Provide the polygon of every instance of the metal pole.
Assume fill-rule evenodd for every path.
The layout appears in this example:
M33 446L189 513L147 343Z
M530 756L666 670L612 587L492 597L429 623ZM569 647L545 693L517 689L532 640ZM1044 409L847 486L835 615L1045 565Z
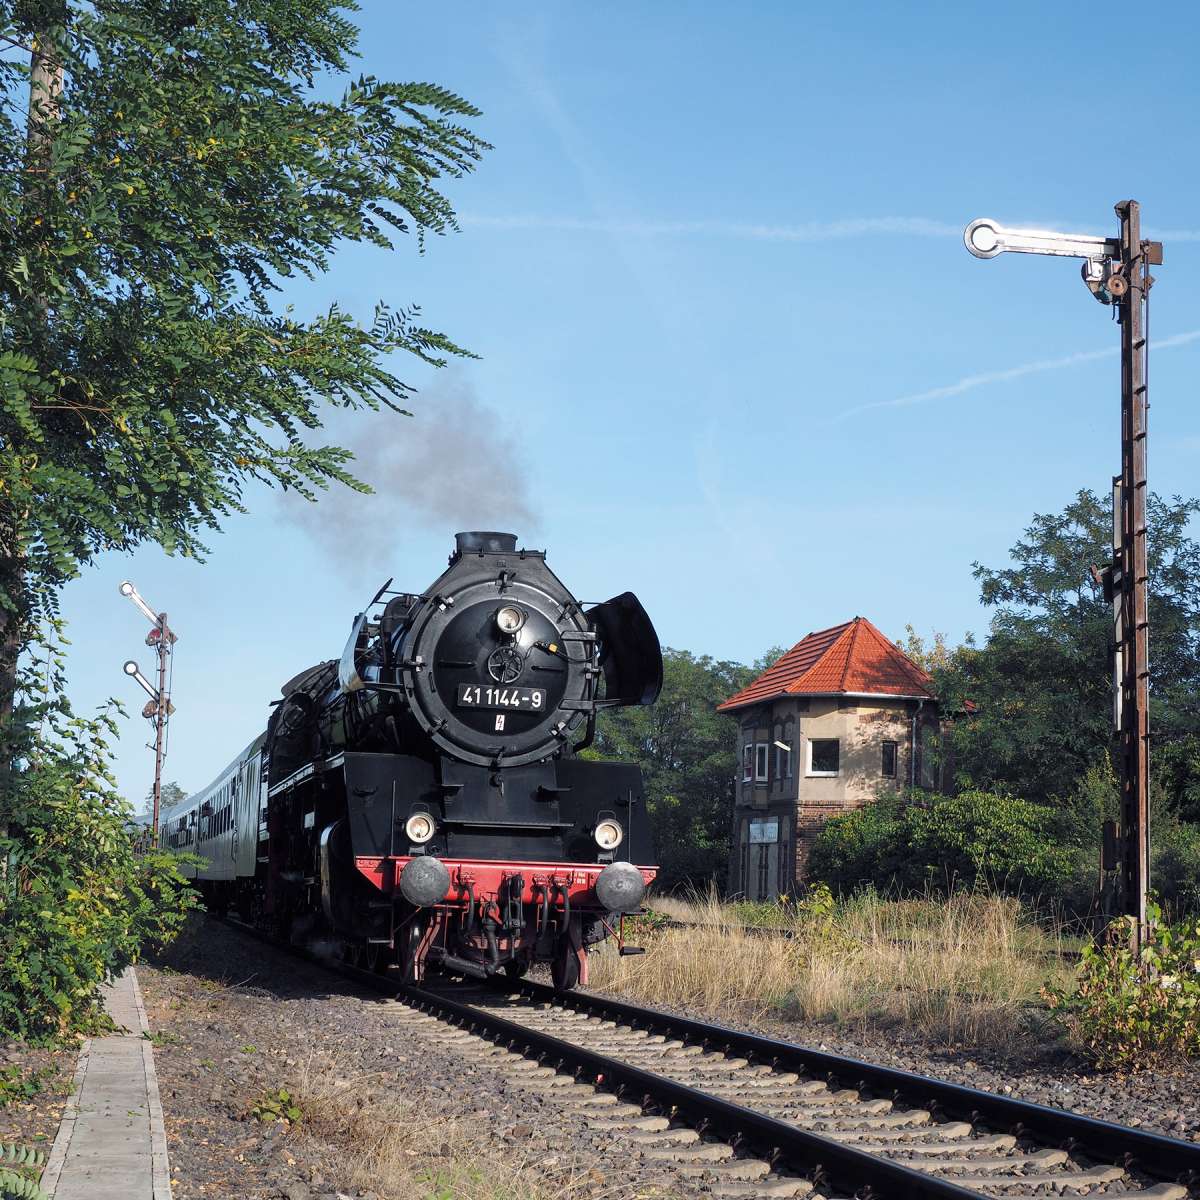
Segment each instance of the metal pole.
M984 259L1011 252L1083 258L1083 282L1098 300L1115 307L1121 330L1121 474L1114 479L1112 565L1092 572L1114 605L1113 718L1121 799L1120 863L1113 862L1108 852L1113 839L1106 833L1105 868L1120 866L1122 908L1135 919L1135 949L1140 949L1147 932L1147 893L1149 877L1149 763L1147 557L1147 416L1148 294L1154 281L1147 268L1163 263L1163 244L1141 239L1139 204L1129 199L1114 206L1121 223L1118 239L1034 229L1007 229L988 217L972 221L963 232L967 250Z
M1162 258L1141 241L1139 203L1129 200L1115 205L1121 224L1121 261L1125 287L1117 302L1121 330L1121 454L1119 544L1114 564L1120 574L1120 627L1117 633L1117 672L1121 694L1117 737L1122 821L1122 888L1124 912L1136 919L1136 948L1140 948L1147 931L1147 892L1149 876L1149 763L1147 557L1147 404L1145 307L1152 280L1148 271L1148 258Z
M155 769L153 790L151 847L157 847L158 839L162 768L164 756L164 734L168 711L169 698L166 693L167 661L170 651L170 634L166 612L158 615L158 635L156 651L158 658L158 697L155 718Z

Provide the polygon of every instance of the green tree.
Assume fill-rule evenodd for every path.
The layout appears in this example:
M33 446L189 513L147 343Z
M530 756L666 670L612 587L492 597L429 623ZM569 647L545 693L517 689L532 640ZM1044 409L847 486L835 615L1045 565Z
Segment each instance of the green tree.
M203 554L202 534L241 506L250 479L294 489L310 498L334 481L357 488L343 450L311 443L325 406L401 409L408 388L386 365L395 349L435 364L460 350L446 337L423 327L417 308L380 305L363 324L336 307L307 318L278 303L281 280L324 273L339 245L352 241L390 249L397 234L425 235L455 229L453 209L437 183L470 171L487 145L460 122L479 114L469 103L435 84L386 82L347 74L358 41L349 0L19 0L0 9L0 36L21 53L0 59L0 701L0 725L11 709L18 655L40 616L53 611L58 587L99 552L155 541L174 554Z
M967 698L977 707L973 716L955 721L950 737L960 781L975 787L1006 790L1036 802L1069 797L1089 769L1103 763L1111 745L1110 609L1089 569L1111 559L1111 499L1082 490L1060 514L1038 514L1011 551L1012 565L999 571L975 563L983 603L995 609L986 645L959 647L933 668L944 703L955 712ZM1152 771L1159 786L1180 814L1200 819L1200 590L1200 545L1189 536L1189 522L1200 510L1200 501L1151 496L1149 504Z
M932 640L928 641L920 635L912 624L908 623L905 627L905 638L896 640L896 646L909 658L927 672L932 673L939 670L947 670L953 665L957 649L950 644L945 634L939 631L934 631ZM968 634L968 645L971 645Z
M729 787L735 771L736 726L725 716L716 713L716 706L749 681L756 671L737 663L696 656L684 650L664 650L664 686L659 700L652 707L618 709L605 713L599 722L594 756L620 758L639 763L644 771L648 811L656 841L662 887L724 879L728 858L731 815Z
M73 715L63 693L64 677L57 628L50 622L49 657L20 673L13 718L17 764L4 795L4 824L0 832L0 1037L54 1036L86 1028L98 1010L98 989L105 979L139 958L145 946L166 944L175 937L198 898L179 872L185 861L164 850L139 851L137 832L111 778L109 739L117 732L110 713L91 720Z
M842 893L867 885L913 894L932 888L943 892L978 885L1061 900L1071 894L1078 875L1076 859L1060 835L1061 815L1057 809L1010 797L968 790L953 797L930 793L908 798L888 797L825 822L808 859L811 874ZM1091 895L1083 895L1085 908Z
M185 800L189 794L176 781L161 784L160 799L160 811ZM148 827L152 823L153 809L153 785L147 793L141 810L136 817L138 823Z

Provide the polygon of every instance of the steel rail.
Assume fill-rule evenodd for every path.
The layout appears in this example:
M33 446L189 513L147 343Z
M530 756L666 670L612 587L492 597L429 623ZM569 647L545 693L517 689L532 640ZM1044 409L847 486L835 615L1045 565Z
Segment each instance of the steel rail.
M789 1042L578 991L564 993L531 981L502 980L503 989L540 1002L604 1017L630 1027L668 1033L681 1040L816 1077L836 1079L931 1110L932 1115L986 1123L999 1131L1031 1136L1095 1158L1194 1187L1200 1180L1200 1145ZM509 1045L523 1044L543 1060L552 1057L593 1078L599 1087L611 1081L646 1098L670 1101L670 1106L695 1116L699 1132L730 1129L729 1141L737 1147L748 1130L748 1144L764 1147L772 1162L780 1158L802 1173L819 1173L826 1163L837 1165L829 1174L834 1183L859 1181L852 1190L871 1189L884 1180L908 1200L979 1198L979 1193L825 1137L461 1003L423 987L396 983L383 975L330 960L306 948L282 941L236 919L209 917L383 995L393 996L427 1012L435 1005L456 1022L487 1029Z
M995 1093L723 1026L582 992L559 993L542 984L522 981L512 986L533 999L613 1019L635 1028L659 1031L771 1065L818 1076L832 1076L950 1117L988 1124L1005 1132L1027 1133L1043 1141L1081 1150L1099 1161L1137 1167L1148 1174L1193 1185L1200 1179L1200 1145Z
M869 1189L872 1196L902 1197L906 1200L979 1200L979 1193L876 1155L833 1140L708 1093L465 1004L425 988L401 984L397 996L415 1008L475 1032L482 1031L511 1048L520 1047L560 1070L569 1068L595 1086L636 1093L644 1107L656 1103L683 1114L700 1132L723 1137L738 1149L750 1147L774 1165L782 1163L799 1172L833 1184L847 1195Z
M482 1011L423 987L391 981L385 976L325 958L302 946L284 942L237 919L210 915L214 920L374 991L456 1024L488 1032L509 1048L522 1045L541 1061L552 1059L559 1067L572 1066L577 1078L587 1075L596 1087L636 1090L642 1104L655 1103L688 1114L700 1134L727 1132L735 1151L745 1145L760 1148L773 1167L779 1160L816 1181L847 1185L845 1195L861 1193L861 1200L884 1195L902 1200L979 1200L979 1193L825 1137L666 1078Z

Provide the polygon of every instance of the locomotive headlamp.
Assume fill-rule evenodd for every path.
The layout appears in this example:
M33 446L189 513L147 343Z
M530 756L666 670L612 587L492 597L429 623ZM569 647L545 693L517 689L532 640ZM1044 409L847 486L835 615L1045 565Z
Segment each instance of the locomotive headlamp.
M496 615L496 624L501 633L509 635L517 633L525 623L526 615L521 609L511 605L507 605L499 609Z
M597 824L594 833L594 839L601 850L608 851L616 849L623 840L624 832L620 824L614 819L604 819Z
M434 819L428 813L415 813L408 818L405 827L405 832L410 842L419 845L428 842L433 836L436 829Z

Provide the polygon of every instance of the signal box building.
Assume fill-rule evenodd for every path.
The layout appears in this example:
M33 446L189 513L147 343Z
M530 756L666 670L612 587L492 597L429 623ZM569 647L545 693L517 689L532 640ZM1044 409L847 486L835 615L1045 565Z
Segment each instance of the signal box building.
M790 894L803 879L806 859L813 841L828 818L865 805L883 792L911 786L937 787L934 745L939 729L938 705L930 676L864 617L808 635L747 686L717 707L738 721L738 772L735 782L732 858L729 874L729 893L757 900Z

